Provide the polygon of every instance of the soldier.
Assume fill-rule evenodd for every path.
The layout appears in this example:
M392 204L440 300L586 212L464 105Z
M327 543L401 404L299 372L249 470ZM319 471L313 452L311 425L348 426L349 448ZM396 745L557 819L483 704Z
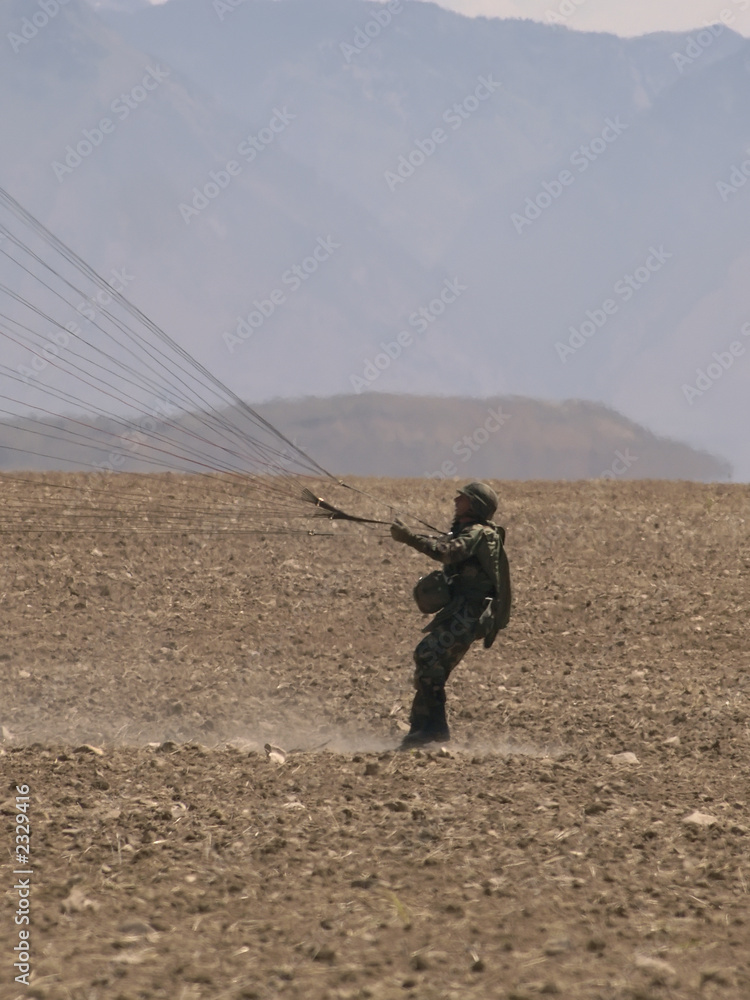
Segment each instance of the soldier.
M506 627L510 616L511 594L509 567L504 548L505 530L490 521L497 508L498 497L490 487L474 481L459 490L455 500L455 517L448 535L437 539L415 534L399 521L392 523L391 534L393 538L442 563L447 583L446 594L447 601L423 631L427 633L414 652L415 669L414 684L416 690L410 714L410 730L401 743L401 750L450 739L445 710L445 685L449 676L476 639L483 638L485 649L491 646L499 630Z

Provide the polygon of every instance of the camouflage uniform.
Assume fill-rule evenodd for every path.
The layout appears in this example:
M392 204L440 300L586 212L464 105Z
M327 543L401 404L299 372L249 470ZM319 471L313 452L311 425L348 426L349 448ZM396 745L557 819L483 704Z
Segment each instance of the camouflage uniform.
M445 685L450 674L464 656L474 641L483 637L485 648L491 646L498 631L506 626L509 618L511 594L508 564L504 549L505 530L485 520L456 525L445 539L431 539L414 534L403 528L393 536L424 554L442 563L450 584L451 598L423 630L427 633L414 652L415 669L414 682L416 690L410 716L411 734L430 734L436 739L448 739L449 732L445 716Z

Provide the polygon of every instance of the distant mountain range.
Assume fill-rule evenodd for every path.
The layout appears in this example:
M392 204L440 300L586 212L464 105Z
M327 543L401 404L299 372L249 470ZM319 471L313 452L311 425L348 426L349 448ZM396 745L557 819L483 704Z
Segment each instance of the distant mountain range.
M750 480L747 428L750 417L750 250L747 237L750 218L750 42L724 28L705 46L689 35L663 34L628 40L519 21L468 19L423 2L366 3L361 0L266 0L219 5L203 0L177 0L133 10L96 10L84 0L43 8L26 0L5 0L0 10L3 157L0 183L99 270L129 274L127 294L211 370L249 401L354 393L377 409L379 392L468 397L491 398L587 399L615 409L656 432L727 457L737 479ZM562 469L551 442L545 466L530 464L531 475L595 475L611 466L606 447ZM572 433L569 406L547 410L549 442ZM433 471L439 449L425 450L409 468ZM694 478L727 475L726 465L708 463ZM448 423L440 443L452 444L455 424ZM9 349L5 365L28 364ZM633 470L648 468L644 447Z
M580 402L555 404L514 397L486 399L398 396L384 392L322 399L278 400L257 407L261 415L332 474L407 477L521 479L638 479L651 478L709 481L727 481L732 471L728 463L678 442L658 437L602 405ZM115 467L121 471L159 471L158 465L140 462L121 425L99 419L86 435L91 443L79 444L80 423L61 418L40 428L38 424L0 423L0 469L71 470ZM169 440L190 446L190 438L181 438L173 419L171 425L154 421L149 431L162 448L158 456L170 452ZM169 462L162 469L180 469L179 462ZM134 432L143 427L143 421L133 420ZM189 422L179 420L185 430Z

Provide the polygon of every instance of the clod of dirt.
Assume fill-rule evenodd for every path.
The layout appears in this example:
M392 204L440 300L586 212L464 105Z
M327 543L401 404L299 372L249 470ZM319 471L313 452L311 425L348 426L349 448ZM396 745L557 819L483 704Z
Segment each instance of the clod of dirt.
M544 946L544 954L549 957L551 957L563 954L571 950L572 946L571 941L567 938L554 938L547 941Z
M98 909L98 904L86 896L80 888L73 888L68 897L61 902L61 908L63 912L68 914L75 913L80 913L90 909L94 910Z
M268 759L279 765L284 764L287 758L287 752L281 748L266 742L264 749Z
M141 920L136 919L120 925L118 929L122 934L135 937L144 937L154 932L151 925Z
M677 975L676 971L672 965L661 959L644 955L636 955L635 960L635 964L638 969L651 974L651 981L653 985L667 985L670 981L674 981Z
M708 814L699 811L695 811L682 819L682 823L699 827L709 827L714 825L718 822L716 818Z

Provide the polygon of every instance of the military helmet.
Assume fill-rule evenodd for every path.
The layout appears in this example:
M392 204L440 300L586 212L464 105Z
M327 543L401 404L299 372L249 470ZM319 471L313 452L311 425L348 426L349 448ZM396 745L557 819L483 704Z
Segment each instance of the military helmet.
M498 498L494 490L485 484L480 482L471 482L457 491L459 495L464 495L470 499L472 506L472 511L478 516L486 520L491 519L497 509L498 503Z

